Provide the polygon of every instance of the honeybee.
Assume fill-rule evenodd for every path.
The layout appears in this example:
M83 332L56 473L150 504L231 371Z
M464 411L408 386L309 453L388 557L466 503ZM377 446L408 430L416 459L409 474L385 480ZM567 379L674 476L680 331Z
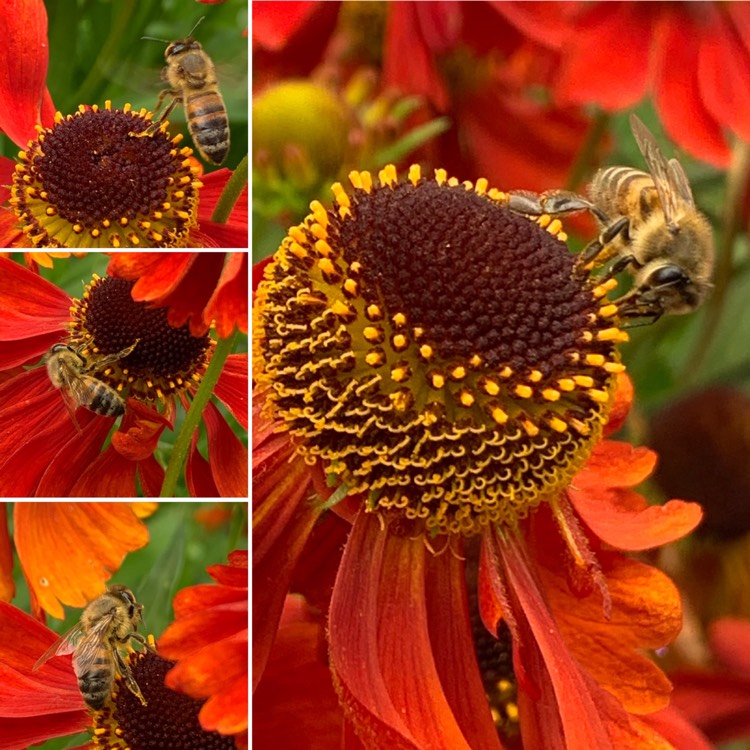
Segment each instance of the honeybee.
M624 166L603 168L597 172L587 190L590 199L568 191L551 191L537 195L522 191L511 193L508 205L512 210L532 216L563 214L586 210L595 216L601 228L601 235L583 250L577 262L581 267L617 256L606 276L611 277L626 269L634 275L634 283L630 291L615 301L623 317L652 317L652 323L664 314L685 314L693 311L709 296L714 265L714 244L711 226L705 216L697 210L686 173L678 160L665 158L654 137L638 117L631 114L631 129L648 168L648 172Z
M49 377L55 387L61 389L63 400L77 426L74 414L75 408L82 406L102 416L117 417L125 412L125 401L115 389L89 373L95 369L99 370L112 363L122 359L132 352L139 341L138 339L133 345L89 364L80 351L67 344L55 344L49 351L45 359Z
M166 43L165 59L168 64L162 69L161 79L169 84L170 88L161 91L155 110L159 111L165 98L171 96L172 100L162 115L145 133L154 133L178 103L184 103L188 128L194 143L203 159L218 166L226 159L230 144L229 122L226 109L219 87L214 64L199 42L191 36L197 26L204 18L200 18L188 37L171 42L150 37L142 37Z
M143 605L137 602L133 593L129 588L121 585L112 585L102 594L87 604L78 623L54 643L36 662L31 671L37 671L47 660L57 655L73 654L73 666L84 701L94 710L100 710L112 692L116 670L121 674L128 688L145 707L147 703L125 660L118 650L127 646L131 638L142 644L150 651L154 650L137 630L138 624L143 622L142 615Z

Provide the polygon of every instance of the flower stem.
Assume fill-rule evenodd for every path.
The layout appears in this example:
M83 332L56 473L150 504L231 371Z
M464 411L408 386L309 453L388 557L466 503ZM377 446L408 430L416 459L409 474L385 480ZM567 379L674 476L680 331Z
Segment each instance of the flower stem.
M235 328L234 334L227 339L219 339L216 345L214 353L178 435L170 458L167 467L160 497L174 497L176 485L187 457L194 431L198 428L202 414L208 402L223 369L226 359L233 350L238 333Z
M228 221L231 211L248 182L248 157L247 153L235 169L228 181L218 201L211 218L211 221L217 223L225 223Z
M738 139L732 151L732 157L727 176L727 186L724 215L722 220L723 230L717 261L713 292L705 307L706 311L703 327L697 342L685 366L683 378L686 382L694 380L695 376L706 357L721 319L725 305L729 283L732 275L733 249L736 238L740 230L748 178L750 171L750 144Z

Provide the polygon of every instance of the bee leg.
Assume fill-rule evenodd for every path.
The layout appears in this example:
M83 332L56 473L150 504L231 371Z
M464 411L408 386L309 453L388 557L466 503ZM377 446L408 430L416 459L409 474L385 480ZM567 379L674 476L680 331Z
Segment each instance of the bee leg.
M141 339L136 339L136 341L130 346L116 353L105 356L104 358L91 363L82 369L82 372L86 373L93 369L99 370L107 365L120 360L124 358L132 352Z
M590 263L594 262L606 247L616 239L618 235L622 234L626 242L629 238L629 219L626 217L622 217L613 223L609 223L596 240L593 241L582 250L578 257L577 265L585 267ZM622 270L631 262L632 256L627 256L629 259L627 263L615 273L619 273Z
M147 702L134 678L130 669L117 648L113 648L118 668L129 690L138 698L142 705L146 706Z
M589 211L604 223L608 223L608 219L600 210L584 197L570 191L556 190L547 191L540 194L523 190L516 190L509 193L507 205L509 209L517 213L533 216L540 216L545 214L554 215L559 215L584 211Z
M130 635L130 637L138 642L142 645L149 651L152 653L156 653L156 649L150 645L148 641L144 636L134 630Z
M156 120L146 129L138 133L131 133L136 137L142 137L151 136L155 134L177 104L182 102L182 98L175 92L170 89L166 89L161 92L154 111L154 115L158 112L162 105L164 98L169 95L173 96L172 100L160 117Z
M626 327L634 327L653 324L661 318L665 311L660 299L652 288L636 287L614 301L618 308L618 313L621 318L630 319L638 318L642 319L647 318L651 319L635 323L629 322Z

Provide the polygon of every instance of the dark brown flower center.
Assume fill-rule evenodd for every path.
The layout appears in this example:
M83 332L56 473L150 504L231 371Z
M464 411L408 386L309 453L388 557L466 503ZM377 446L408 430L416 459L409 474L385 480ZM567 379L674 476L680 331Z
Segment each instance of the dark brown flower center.
M162 130L140 137L152 122L146 110L135 114L127 104L124 110L111 110L108 102L105 110L80 108L75 114L64 117L58 114L54 128L40 130L39 138L21 155L14 176L11 202L19 216L23 230L38 247L167 247L185 245L189 229L196 223L198 183L194 178L197 171L186 158L193 152L188 148L177 149L178 138L172 139Z
M74 300L70 342L75 348L87 344L81 353L90 364L135 345L131 352L116 363L107 365L103 371L93 373L119 391L144 401L155 401L196 384L204 371L210 358L212 343L208 334L197 338L191 335L188 323L178 328L170 326L167 320L167 308L154 308L145 303L134 301L130 294L135 282L122 279L95 277L80 300Z
M102 750L195 750L234 750L235 745L233 737L205 731L199 723L198 714L204 702L170 690L163 684L166 673L174 666L174 662L166 661L157 655L146 652L140 652L129 657L132 674L146 701L146 707L119 679L114 695L95 716L94 746Z
M406 182L399 182L392 167L382 171L377 187L368 173L352 173L353 194L336 185L332 212L313 202L313 213L289 234L266 273L256 305L257 376L276 412L299 442L299 450L311 460L318 456L350 491L367 493L369 509L423 520L429 530L472 534L488 523L514 524L530 510L565 487L590 453L608 413L614 373L622 370L616 345L627 337L613 322L618 309L605 298L615 282L600 284L581 268L558 237L560 222L551 222L546 228L505 208L506 195L486 189L484 182L459 184L438 171L435 181L425 180L414 166Z

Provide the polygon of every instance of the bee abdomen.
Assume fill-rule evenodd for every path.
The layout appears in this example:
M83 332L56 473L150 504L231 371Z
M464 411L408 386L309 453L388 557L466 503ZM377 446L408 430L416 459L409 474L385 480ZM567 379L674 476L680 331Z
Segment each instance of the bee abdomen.
M217 165L222 163L228 153L230 142L229 126L225 106L221 96L217 91L204 91L191 94L187 98L185 104L189 129L196 146L205 159Z
M125 405L123 401L114 390L103 384L98 384L95 389L91 401L87 406L90 410L103 416L112 417L117 417L121 415L125 412Z
M78 682L81 693L87 705L96 710L101 708L112 690L113 684L113 677L111 667L106 659L98 658L96 664L107 664L107 667L96 668L85 674L80 676Z

